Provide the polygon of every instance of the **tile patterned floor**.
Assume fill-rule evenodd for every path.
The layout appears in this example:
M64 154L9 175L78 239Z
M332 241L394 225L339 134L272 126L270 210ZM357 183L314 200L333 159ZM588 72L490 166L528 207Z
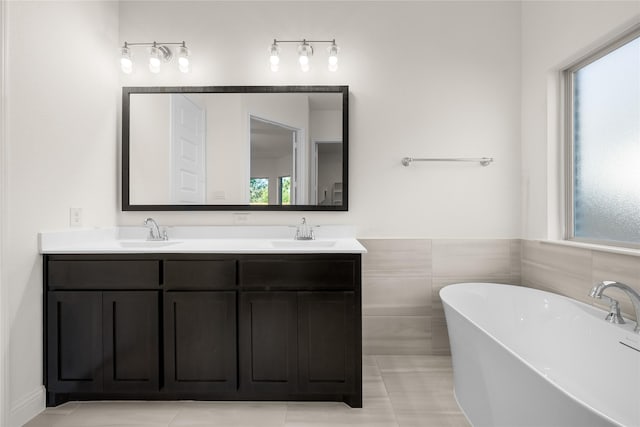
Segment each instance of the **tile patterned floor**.
M469 423L459 410L454 398L451 361L449 356L365 356L363 360L363 382L364 404L362 409L353 409L341 403L305 402L87 402L71 402L56 408L49 408L25 425L27 427L202 427L208 426L223 427L322 427L326 426L345 427L349 426L386 427L467 427Z

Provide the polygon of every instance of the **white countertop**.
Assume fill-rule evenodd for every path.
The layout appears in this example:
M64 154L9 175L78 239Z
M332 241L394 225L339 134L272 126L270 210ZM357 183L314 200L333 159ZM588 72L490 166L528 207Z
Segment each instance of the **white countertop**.
M295 227L283 226L197 226L185 227L167 227L168 241L147 241L148 231L147 227L123 227L71 230L44 232L39 233L39 248L41 254L109 254L132 253L226 253L233 254L250 253L254 254L301 253L366 253L366 249L355 239L355 229L350 226L322 226L314 227L316 239L308 241L294 240Z

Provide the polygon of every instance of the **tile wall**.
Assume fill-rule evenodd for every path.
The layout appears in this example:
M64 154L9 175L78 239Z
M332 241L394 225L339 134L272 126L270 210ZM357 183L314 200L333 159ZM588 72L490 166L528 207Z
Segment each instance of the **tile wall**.
M475 281L520 284L520 267L521 263L520 240L514 239L469 240L463 239L360 239L369 252L363 256L363 352L368 355L449 354L449 345L444 314L438 292L444 286L451 283Z
M444 314L438 292L445 285L461 282L478 281L521 285L562 294L590 304L595 302L587 295L594 283L604 280L614 280L624 282L640 291L640 257L546 243L532 240L504 239L469 240L460 239L360 239L369 252L363 256L363 352L367 355L449 355L449 345ZM620 301L625 317L634 318L632 307L627 297L618 291L612 290L609 294Z
M539 241L526 240L522 242L522 284L529 287L545 290L565 295L588 304L593 304L594 300L588 296L591 289L594 284L603 280L611 280L623 282L640 292L640 257L547 243ZM634 311L629 300L622 292L612 289L606 293L620 301L624 317L635 318Z

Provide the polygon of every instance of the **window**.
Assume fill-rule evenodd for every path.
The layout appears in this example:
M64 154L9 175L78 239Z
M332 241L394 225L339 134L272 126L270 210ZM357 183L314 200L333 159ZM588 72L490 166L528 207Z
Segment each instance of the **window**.
M636 28L632 33L565 70L567 142L567 239L625 246L640 246L640 29Z
M269 178L250 178L250 204L255 205L267 205L269 202Z
M282 176L278 178L278 205L291 205L291 176Z

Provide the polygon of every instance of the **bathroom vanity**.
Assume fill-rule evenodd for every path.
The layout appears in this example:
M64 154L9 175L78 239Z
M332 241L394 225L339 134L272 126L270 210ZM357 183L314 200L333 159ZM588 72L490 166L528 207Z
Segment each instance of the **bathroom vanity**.
M41 244L44 260L45 383L48 407L70 400L141 399L146 400L314 400L343 401L353 407L362 407L361 348L361 254L365 249L354 239L316 240L308 243L282 239L183 239L180 243L154 246L141 240L99 239L92 243L56 244L46 235Z

